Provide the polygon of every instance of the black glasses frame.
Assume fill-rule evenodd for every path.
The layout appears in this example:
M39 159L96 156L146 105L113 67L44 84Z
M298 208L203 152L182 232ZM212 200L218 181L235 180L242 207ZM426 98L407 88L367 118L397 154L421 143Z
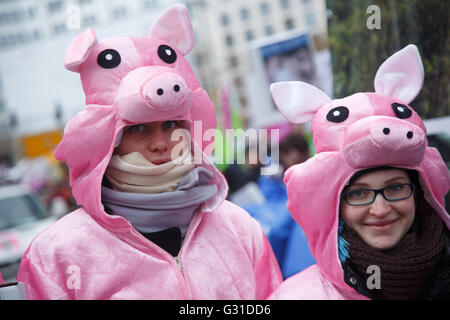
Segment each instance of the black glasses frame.
M396 184L392 184L380 189L374 189L366 188L356 189L345 192L341 195L341 197L348 205L353 206L362 206L371 204L375 201L377 194L381 194L386 201L398 201L406 199L412 196L413 193L415 188L415 185L411 183L400 183ZM347 195L352 192L354 192L355 191L370 191L374 192L374 195L372 200L368 202L360 204L351 204L347 199ZM408 185L410 188L410 194L407 196L401 198L395 199L388 199L384 193L385 190L392 187L393 186L398 186L396 185L401 186Z

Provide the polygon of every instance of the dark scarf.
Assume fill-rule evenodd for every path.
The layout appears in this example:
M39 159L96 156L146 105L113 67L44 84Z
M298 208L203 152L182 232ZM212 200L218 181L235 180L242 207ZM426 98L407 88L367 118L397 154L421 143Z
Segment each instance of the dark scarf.
M350 228L344 223L342 235L348 243L348 253L350 258L348 262L357 274L363 278L366 284L367 278L372 275L367 273L367 267L371 265L379 266L381 274L381 289L373 289L369 291L375 299L393 299L404 300L417 298L441 260L444 248L443 224L440 218L424 200L416 210L416 216L411 228L403 238L393 249L382 251L370 247Z

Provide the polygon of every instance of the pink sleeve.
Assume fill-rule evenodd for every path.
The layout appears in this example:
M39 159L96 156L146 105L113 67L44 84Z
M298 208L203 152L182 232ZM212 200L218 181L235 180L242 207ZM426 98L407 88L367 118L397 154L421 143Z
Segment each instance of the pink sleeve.
M271 246L262 229L260 229L261 237L261 241L262 246L258 256L256 258L255 265L256 263L255 272L256 294L254 299L259 300L267 299L275 290L282 282L282 277L280 269L276 258L274 254Z
M64 279L58 280L60 277L57 269L55 269L53 274L45 272L40 259L33 259L29 258L29 251L27 251L22 259L18 273L17 280L24 283L28 300L65 300L74 298L69 295L69 290L65 290L65 284L63 283Z

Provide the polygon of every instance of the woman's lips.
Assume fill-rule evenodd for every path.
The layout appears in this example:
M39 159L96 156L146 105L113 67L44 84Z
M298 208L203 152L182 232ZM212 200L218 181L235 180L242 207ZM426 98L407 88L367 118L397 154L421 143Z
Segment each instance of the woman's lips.
M378 230L387 229L393 226L397 219L390 219L388 220L382 220L365 223L365 225L375 229Z
M166 158L162 159L157 159L151 160L152 163L156 165L158 165L166 163L171 161L171 159L169 158Z

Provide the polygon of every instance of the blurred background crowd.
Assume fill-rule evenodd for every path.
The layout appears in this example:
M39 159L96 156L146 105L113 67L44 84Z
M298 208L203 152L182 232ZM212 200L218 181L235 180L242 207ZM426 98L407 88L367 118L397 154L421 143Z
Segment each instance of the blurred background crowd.
M344 1L330 0L202 0L181 1L161 0L0 0L0 271L7 281L15 278L20 259L32 238L41 230L77 207L71 193L66 166L53 158L53 152L60 140L67 121L84 107L84 96L78 75L65 70L63 63L65 50L74 37L89 27L93 27L99 39L115 36L145 36L151 23L165 8L179 1L188 7L196 35L196 47L187 57L205 89L215 104L220 130L257 129L278 130L277 140L268 139L265 150L250 148L249 143L230 147L225 140L219 145L232 154L234 160L230 163L215 162L229 182L229 200L245 208L262 226L274 250L285 278L298 272L314 263L303 232L291 217L286 207L287 198L283 177L285 170L291 166L305 161L315 154L309 125L290 125L273 105L269 89L270 82L299 80L314 84L331 97L339 98L361 91L373 91L373 78L378 67L388 56L410 43L418 45L425 68L424 88L411 105L425 121L430 145L437 147L450 168L450 97L449 93L450 51L449 23L450 2L445 0L385 0L381 1L355 0ZM265 166L275 162L280 164L278 171L269 175L261 174ZM248 161L256 151L256 163ZM244 155L246 162L237 161L239 155Z

